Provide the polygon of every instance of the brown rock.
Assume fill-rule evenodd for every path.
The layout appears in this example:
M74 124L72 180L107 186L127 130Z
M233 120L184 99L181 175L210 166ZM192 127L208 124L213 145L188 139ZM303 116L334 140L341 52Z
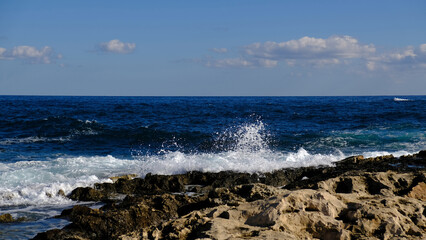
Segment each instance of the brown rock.
M358 163L363 160L364 160L364 156L360 155L356 155L358 156L352 156L344 159L340 161L336 162L336 165L342 165L342 166L346 164L354 164Z
M74 189L69 196L70 199L78 201L99 201L103 199L104 198L104 194L102 192L89 187L80 187L75 189Z
M407 194L408 197L415 198L421 200L426 201L426 183L424 182L420 182L417 186L413 187L411 191Z
M65 197L65 193L64 190L60 189L61 190L58 190L57 194L58 196L62 196Z
M0 223L7 223L18 222L27 221L27 218L23 217L20 217L16 219L14 218L13 217L11 214L7 213L5 214L0 215Z
M278 170L271 173L257 174L225 172L213 173L191 172L184 174L169 176L148 174L145 179L126 177L119 178L113 183L96 184L94 189L90 188L75 189L72 194L76 200L102 200L108 203L100 209L92 209L82 206L76 206L72 209L63 211L62 217L70 219L73 223L61 230L53 230L37 235L36 239L193 239L201 238L220 239L406 239L426 239L425 190L425 152L398 158L387 156L366 159L361 156L351 157L336 163L336 167L321 166ZM196 197L190 197L182 194L188 185L196 186ZM127 194L124 199L107 202L115 194Z
M127 175L118 176L110 177L110 178L113 182L117 182L119 179L130 180L131 180L137 177L139 175L135 174L125 174Z
M8 213L0 215L0 223L10 223L15 221L11 214Z

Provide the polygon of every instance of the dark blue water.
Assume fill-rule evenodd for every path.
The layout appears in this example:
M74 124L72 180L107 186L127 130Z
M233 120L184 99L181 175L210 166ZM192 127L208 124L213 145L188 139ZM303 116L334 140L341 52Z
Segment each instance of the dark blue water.
M261 121L265 124L270 148L280 151L294 151L301 147L315 153L327 153L338 149L348 154L357 152L374 151L415 151L424 147L426 124L426 96L401 97L412 101L394 101L394 97L45 97L23 96L2 96L0 100L0 161L43 160L47 157L61 155L85 156L102 155L111 155L119 157L129 157L134 149L154 153L161 149L175 150L177 146L181 152L215 152L224 150L217 147L217 134L244 124Z
M163 174L179 173L191 170L211 171L234 170L251 172L258 171L269 171L283 167L328 164L347 156L357 154L372 156L387 154L401 155L416 152L426 148L426 96L325 97L76 97L0 96L0 213L10 213L15 217L27 216L28 222L16 224L0 224L0 239L16 239L34 236L36 232L63 226L65 222L49 218L75 203L56 194L60 189L67 193L77 186L89 186L96 182L108 181L109 176L130 173L135 173L143 177L148 172Z

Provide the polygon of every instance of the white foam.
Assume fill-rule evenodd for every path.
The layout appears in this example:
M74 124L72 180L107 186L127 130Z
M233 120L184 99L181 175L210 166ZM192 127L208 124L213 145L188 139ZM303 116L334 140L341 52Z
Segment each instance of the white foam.
M65 137L49 138L45 137L31 136L32 137L18 138L7 138L1 141L0 140L0 145L7 145L24 143L28 143L47 142L63 142L70 141L70 137Z
M372 151L370 152L364 152L362 155L367 158L374 157L389 155L393 155L395 157L400 157L404 155L414 154L416 152L400 151L391 152L383 151Z
M341 153L327 155L325 154L309 154L305 149L301 148L297 152L291 153L286 153L276 152L266 149L262 149L255 152L247 152L239 150L235 150L213 154L206 153L200 154L185 154L177 151L173 152L169 152L160 156L149 156L141 157L141 171L139 175L143 176L147 173L166 174L177 174L190 171L217 172L227 170L252 173L257 172L266 172L276 170L281 168L324 165L330 165L335 161L342 159L345 156Z
M395 97L393 100L398 102L409 101L413 101L409 99Z
M62 205L72 204L70 200L57 194L60 189L68 194L77 187L93 186L96 182L111 182L107 177L133 173L143 177L148 173L159 174L178 174L190 171L217 172L227 170L252 173L257 172L267 172L283 168L325 165L331 165L336 161L343 159L348 156L339 151L333 154L313 154L300 147L299 151L286 153L274 151L267 149L260 149L256 151L246 151L239 149L216 153L183 153L179 151L172 151L159 155L150 155L140 156L136 159L121 159L110 156L60 158L50 161L27 161L12 163L0 164L0 206L29 205ZM367 152L362 154L366 157L372 157L391 154L397 157L411 153L404 151L396 152Z
M337 150L333 153L328 154L310 153L302 147L294 152L283 152L271 150L268 146L268 134L263 123L259 121L253 124L246 124L218 135L218 144L228 141L232 142L231 146L219 153L184 153L180 151L161 151L156 155L141 154L131 159L122 159L111 156L75 157L65 157L44 161L23 161L12 163L0 163L0 206L29 205L52 205L71 204L70 200L57 194L60 189L67 195L77 187L91 186L95 183L112 181L108 177L132 173L144 177L147 173L160 174L177 174L192 171L215 172L227 170L242 172L267 172L283 168L325 165L331 165L336 161L343 159L348 156ZM405 151L389 152L377 152L355 153L351 155L362 154L367 157L392 154L397 157L411 153Z
M2 184L0 187L0 206L27 205L53 205L70 204L70 200L59 195L57 191L61 190L68 194L77 187L92 186L94 183L111 181L107 177L129 173L137 165L139 161L118 159L111 156L105 157L78 157L60 158L49 161L24 161L12 163L0 163L0 181Z
M12 163L0 163L0 206L27 205L50 205L71 204L69 200L57 194L60 189L68 194L76 187L90 186L97 182L103 182L110 181L108 177L131 173L135 173L143 177L150 172L154 174L177 174L195 170L215 172L226 170L245 172L264 172L286 167L294 167L318 165L329 165L333 162L344 157L342 153L331 155L311 154L302 148L292 153L285 153L274 151L268 148L266 131L262 122L257 122L253 124L246 124L233 130L227 131L217 138L222 139L226 138L233 143L229 149L218 153L183 153L179 151L163 151L155 155L141 155L133 159L121 159L110 156L78 157L63 157L46 161L23 161Z

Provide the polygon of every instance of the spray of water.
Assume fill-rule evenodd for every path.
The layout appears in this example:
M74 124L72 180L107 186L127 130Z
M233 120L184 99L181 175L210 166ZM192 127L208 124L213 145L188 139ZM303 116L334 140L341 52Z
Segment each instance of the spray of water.
M179 151L178 140L170 141L166 144L173 144L177 150L162 150L153 154L135 153L133 159L121 159L111 156L75 157L64 157L48 161L24 161L12 163L0 163L0 206L29 205L36 205L45 204L50 205L69 204L69 200L57 194L60 189L67 194L76 187L85 186L91 186L96 182L110 181L107 177L133 173L143 177L148 173L159 174L178 174L190 171L217 172L227 170L242 172L267 172L283 168L324 165L331 165L336 161L346 157L340 150L332 154L313 154L301 148L294 152L282 152L271 149L268 145L269 139L274 138L267 132L267 126L260 121L256 121L229 128L216 136L216 147L221 150L207 153L187 153ZM388 152L374 152L365 154L369 156L384 155ZM406 154L405 151L397 154ZM166 149L171 149L168 145Z

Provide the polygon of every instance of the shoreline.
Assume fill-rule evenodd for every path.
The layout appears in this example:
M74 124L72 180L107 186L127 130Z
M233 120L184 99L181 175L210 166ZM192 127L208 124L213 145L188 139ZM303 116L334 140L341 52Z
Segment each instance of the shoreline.
M337 162L333 167L327 166L288 168L266 173L241 173L228 171L215 173L203 172L191 172L174 175L155 175L147 174L144 179L128 175L116 178L114 183L95 184L93 188L76 188L68 197L83 203L87 201L104 202L104 206L98 209L77 205L70 209L66 209L57 217L68 219L72 223L61 229L54 229L39 234L32 239L183 239L210 238L214 239L265 238L298 239L302 238L337 239L390 239L394 236L410 239L423 239L426 235L426 212L424 203L426 199L426 150L415 154L396 158L391 155L372 158L365 158L361 156L350 157Z

